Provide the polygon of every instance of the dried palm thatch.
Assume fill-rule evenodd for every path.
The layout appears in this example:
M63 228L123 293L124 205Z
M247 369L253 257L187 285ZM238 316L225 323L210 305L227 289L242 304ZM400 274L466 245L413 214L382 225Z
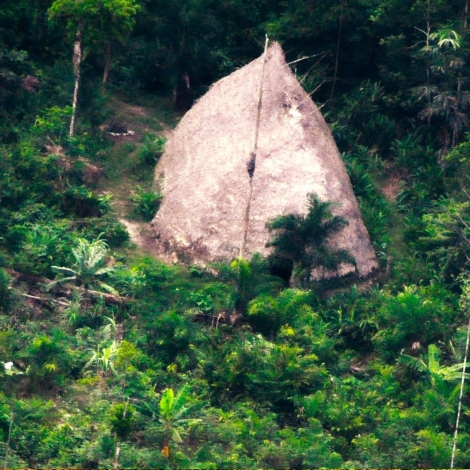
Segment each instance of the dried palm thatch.
M265 246L270 237L265 223L276 216L289 213L306 213L307 193L316 193L320 199L334 202L333 213L348 219L349 225L331 241L332 247L347 249L356 259L358 272L361 277L368 277L377 267L377 261L345 168L329 129L319 111L287 65L280 44L274 43L265 52L263 56L214 84L183 118L167 143L165 151L156 168L156 182L165 197L153 222L161 257L168 260L176 258L203 264L217 260L229 260L242 254L248 257L256 252L266 255L270 250Z

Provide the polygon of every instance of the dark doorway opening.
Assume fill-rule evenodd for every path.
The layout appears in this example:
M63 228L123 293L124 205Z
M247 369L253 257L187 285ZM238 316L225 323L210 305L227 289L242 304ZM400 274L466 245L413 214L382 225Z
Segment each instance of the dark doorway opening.
M289 259L272 256L269 259L270 270L270 274L278 277L282 279L285 287L289 287L294 265L293 261Z

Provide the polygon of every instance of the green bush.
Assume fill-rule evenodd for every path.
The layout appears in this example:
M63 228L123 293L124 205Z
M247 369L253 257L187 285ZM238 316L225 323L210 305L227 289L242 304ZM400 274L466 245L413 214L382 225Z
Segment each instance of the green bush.
M372 341L378 353L387 359L393 358L403 347L409 350L415 342L421 346L434 342L450 340L451 326L456 320L458 311L455 305L448 305L452 298L450 293L445 288L438 285L432 285L427 287L405 286L403 290L395 296L390 294L384 297L384 303L378 310L377 314L378 332L373 336Z
M129 234L123 225L119 222L114 214L110 213L104 215L101 217L91 217L80 222L79 230L84 238L91 239L97 238L100 234L104 234L104 238L105 238L109 247L113 248L122 246L125 243L129 241Z
M4 269L0 268L0 312L6 312L10 304L11 297L10 282L10 277Z
M43 275L47 276L52 275L50 268L53 260L62 264L67 264L71 254L70 246L73 239L73 233L71 230L71 224L66 220L53 220L48 224L45 223L16 225L12 227L11 232L8 233L8 237L16 237L21 241L13 259L14 267L19 271L35 275Z
M151 134L147 134L142 145L138 151L138 158L140 163L147 165L155 165L155 164L163 153L165 144L167 139L163 137L159 136L155 136Z
M135 216L142 220L146 222L150 222L153 218L158 209L163 198L162 194L154 192L153 190L148 191L144 190L141 186L136 186L136 192L129 199L135 204L134 211Z
M31 134L38 137L45 138L56 143L59 146L63 141L67 140L68 133L67 131L70 119L72 115L72 107L68 106L63 108L57 106L53 106L42 111L42 113L37 117L34 125L31 129Z
M65 213L79 217L96 217L106 214L110 209L110 200L112 196L110 195L101 196L94 193L84 186L73 186L63 192L63 197L61 207Z
M356 196L359 204L364 222L369 232L372 242L377 246L387 245L391 242L388 230L390 222L391 210L390 204L379 189L378 185L374 179L384 171L380 168L376 168L376 163L372 160L372 156L364 149L358 149L361 150L358 154L351 155L347 154L342 156L346 162L347 170Z
M190 294L189 298L194 304L198 312L205 313L214 313L214 303L211 295L207 293L202 290L197 291Z
M23 351L23 358L28 364L27 374L30 381L30 385L34 388L47 386L51 387L60 386L69 378L72 371L77 366L80 361L77 352L70 348L73 339L61 330L54 330L47 334L37 334Z
M468 241L470 236L470 201L460 202L453 199L440 199L431 209L428 213L423 215L421 219L422 229L421 235L415 242L416 251L421 252L425 257L435 268L437 274L450 282L454 282L467 267L470 254L470 245Z
M366 80L350 92L337 99L337 105L327 114L327 118L331 125L334 137L341 151L350 150L358 145L365 145L370 148L375 147L383 154L389 152L389 142L395 137L397 127L395 121L383 113L384 107L384 87L379 83Z
M248 307L248 321L257 329L267 335L276 334L283 325L292 325L298 317L308 315L316 319L317 315L308 304L312 298L309 292L296 289L286 289L276 297L267 294L263 294L258 296L249 302Z

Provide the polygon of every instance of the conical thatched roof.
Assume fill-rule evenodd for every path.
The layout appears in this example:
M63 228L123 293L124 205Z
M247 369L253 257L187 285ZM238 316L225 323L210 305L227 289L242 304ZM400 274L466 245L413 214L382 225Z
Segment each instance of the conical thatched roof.
M314 192L323 200L335 202L333 213L348 219L349 225L332 241L332 245L349 250L356 259L360 276L366 277L377 268L376 259L343 163L329 129L314 103L302 88L287 65L280 44L274 43L268 49L265 55L214 84L183 118L167 143L165 151L156 168L156 180L164 195L160 209L152 223L157 235L157 242L163 257L205 263L217 260L230 260L239 255L247 221L245 257L249 257L254 253L268 254L269 250L265 246L270 236L266 228L267 221L281 214L306 212L307 193ZM252 179L246 170L257 139L256 164ZM261 112L257 120L261 81L262 85ZM248 200L250 202L249 217L245 221ZM259 132L256 140L255 132L257 121Z

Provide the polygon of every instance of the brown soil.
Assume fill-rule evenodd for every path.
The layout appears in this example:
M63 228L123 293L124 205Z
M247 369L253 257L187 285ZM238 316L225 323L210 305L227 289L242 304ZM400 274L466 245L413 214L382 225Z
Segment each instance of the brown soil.
M147 181L140 181L139 177L132 171L133 167L138 168L137 151L126 153L125 167L120 168L122 174L112 178L101 180L99 189L102 194L111 193L113 197L112 202L120 223L125 227L129 234L131 243L135 244L144 254L155 255L155 236L148 223L132 219L133 204L129 199L137 184L146 187L152 183L153 173L150 166ZM118 124L127 129L133 131L133 134L114 136L107 134L106 138L114 143L114 150L117 156L119 153L119 147L125 145L129 142L141 142L144 135L148 133L166 137L172 132L171 127L156 117L154 108L127 103L115 97L111 101L115 114L110 122ZM101 125L102 130L110 123L108 122Z
M133 221L123 218L118 218L119 222L125 227L129 234L131 242L137 246L142 252L155 256L157 255L156 246L156 242L154 232L150 227L148 223Z
M115 97L111 100L115 115L111 120L114 124L119 124L134 132L134 135L112 136L108 136L109 139L115 141L127 141L138 140L147 133L151 133L160 135L167 138L173 129L166 123L157 117L153 116L154 110L148 107L128 103ZM110 125L109 121L102 126Z
M403 189L403 183L406 177L405 173L399 172L395 172L387 178L387 179L380 189L384 196L390 201L394 201Z

